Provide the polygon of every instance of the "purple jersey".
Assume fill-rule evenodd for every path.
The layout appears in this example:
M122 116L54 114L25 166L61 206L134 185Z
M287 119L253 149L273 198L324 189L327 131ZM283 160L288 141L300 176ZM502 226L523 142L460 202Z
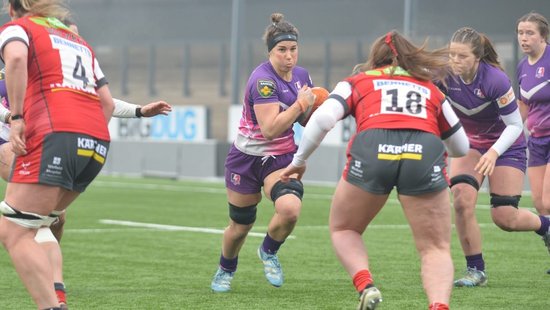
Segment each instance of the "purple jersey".
M550 136L550 47L547 45L542 57L535 64L529 64L527 57L523 58L519 63L517 67L517 78L519 86L520 100L528 105L527 127L531 136L536 137L541 137Z
M453 76L447 79L447 88L443 90L447 95L469 138L471 148L489 149L499 138L506 126L499 115L507 115L518 109L514 93L509 79L504 72L493 66L481 61L478 68L477 73L473 81L469 84L464 83L461 78L457 76ZM525 137L522 135L514 142L513 146L525 145Z
M278 137L272 140L267 140L262 134L254 110L254 105L279 102L280 107L280 111L287 110L296 101L298 92L304 85L313 86L308 72L302 67L294 67L292 71L292 80L288 82L282 79L277 73L269 61L259 65L252 73L247 83L244 98L242 114L239 126L238 134L234 144L242 152L251 155L257 156L278 155L296 152L296 146L294 140L294 133L291 126Z
M9 110L9 103L7 99L7 92L5 80L5 75L4 77L5 72L3 68L1 71L0 69L0 98L1 104ZM9 125L4 123L0 123L0 145L5 143L8 141L9 137Z

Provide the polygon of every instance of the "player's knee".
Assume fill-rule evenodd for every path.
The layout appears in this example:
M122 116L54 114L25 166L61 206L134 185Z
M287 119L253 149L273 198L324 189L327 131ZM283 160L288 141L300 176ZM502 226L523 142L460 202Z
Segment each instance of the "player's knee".
M453 194L453 206L457 214L466 216L470 213L473 213L475 209L475 205L477 197L477 192L479 189L479 183L473 176L462 174L451 178L450 183L451 190ZM466 185L464 186L455 186L459 184Z
M58 243L58 242L51 230L47 227L41 227L37 232L34 239L37 243L41 243L50 242Z
M50 217L54 217L54 222L50 225L50 229L57 240L60 241L62 237L63 233L63 230L65 222L65 211L54 211L50 216Z
M295 204L293 203L289 204L285 203L280 203L283 201L275 202L275 206L277 214L285 223L290 224L295 224L298 220L300 213L301 209L300 205Z
M229 216L235 223L243 225L250 225L254 223L256 219L257 208L256 204L250 206L244 207L238 207L228 202L229 208Z
M50 217L30 212L20 211L14 208L9 205L3 200L0 204L0 211L6 219L16 224L26 228L37 229L43 226L49 226L49 218Z
M510 196L506 195L499 195L492 193L490 193L491 199L490 198L490 203L492 208L497 208L503 206L511 206L515 208L518 208L519 202L521 198L521 195Z
M302 182L297 179L292 178L287 182L277 181L271 190L271 200L274 202L282 196L289 194L294 195L301 200L304 194L304 190Z

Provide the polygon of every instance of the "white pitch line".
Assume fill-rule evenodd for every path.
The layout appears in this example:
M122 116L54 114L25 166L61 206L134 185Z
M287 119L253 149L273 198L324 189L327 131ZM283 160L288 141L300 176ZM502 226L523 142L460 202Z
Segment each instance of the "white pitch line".
M123 226L134 227L146 228L151 229L171 231L185 231L206 233L215 234L223 234L224 230L210 228L198 227L179 226L173 225L168 225L149 223L144 223L129 221L112 220L108 219L103 219L98 222L104 224L119 225ZM260 237L265 237L265 233L259 233L249 232L247 236ZM290 235L287 239L294 239L297 237Z
M410 226L407 224L372 224L367 227L367 229L410 229ZM303 226L297 225L295 230L327 230L330 228L326 225L305 225ZM495 224L491 223L479 223L479 227L484 228L499 228ZM256 229L265 229L266 227L259 226L257 227L255 226ZM453 223L452 228L456 227Z
M210 187L201 185L197 186L183 185L172 185L148 183L135 183L111 181L96 180L93 184L100 187L107 187L111 188L115 187L120 188L131 189L152 190L156 191L160 190L182 192L191 192L215 194L226 195L226 191L225 188ZM315 200L325 200L332 201L332 195L328 194L324 194L306 193L304 198L307 202L308 199ZM477 204L476 209L490 209L491 205ZM394 198L389 198L388 203L400 204L398 200ZM522 207L531 211L536 212L536 209L532 207ZM525 191L521 194L525 196L530 196L530 191Z
M65 229L64 231L72 233L104 233L125 232L145 231L149 231L152 229L148 228L112 228L114 229L106 228L86 228L80 229L77 228L73 229Z
M179 226L175 226L156 224L149 224L124 221L106 220L100 220L100 223L133 227L135 228L99 228L67 229L66 231L73 233L109 233L125 231L134 231L139 230L146 231L151 229L173 231L183 231L204 232L202 228ZM389 224L381 225L375 224L377 225L369 225L368 229L410 229L409 224ZM297 225L295 230L327 230L330 228L326 225L309 225L301 226ZM497 228L496 224L490 223L479 223L480 228ZM207 233L222 234L224 230L208 229L212 231ZM249 235L256 237L263 237L265 234L250 232ZM260 230L264 230L268 227L262 226L258 226L253 229ZM295 239L296 237L291 235L289 239Z

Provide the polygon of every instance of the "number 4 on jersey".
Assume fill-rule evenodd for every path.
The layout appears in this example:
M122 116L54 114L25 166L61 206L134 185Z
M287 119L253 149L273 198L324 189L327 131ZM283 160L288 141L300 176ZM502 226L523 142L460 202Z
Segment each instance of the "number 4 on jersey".
M80 55L76 55L76 62L73 71L73 76L74 78L83 82L83 88L86 88L89 82L89 80L86 76L86 72L85 68L82 63L82 59Z

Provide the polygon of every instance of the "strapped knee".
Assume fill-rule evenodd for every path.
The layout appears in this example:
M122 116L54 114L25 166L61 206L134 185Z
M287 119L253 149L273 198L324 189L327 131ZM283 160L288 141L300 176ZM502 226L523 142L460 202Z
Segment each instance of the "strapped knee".
M452 177L450 181L451 185L450 186L451 188L455 185L459 183L463 183L468 184L475 188L477 192L478 191L480 187L480 185L475 177L472 176L467 174L463 174Z
M48 217L43 225L44 226L49 227L55 223L56 223L59 221L60 215L64 213L66 211L58 211L54 210L53 212L48 215Z
M521 198L521 195L509 196L503 195L499 195L492 193L490 193L491 198L490 200L491 206L492 208L496 208L502 206L514 206L512 207L518 208L519 202Z
M48 216L46 216L34 213L22 211L17 210L8 205L4 200L0 204L0 211L6 218L8 220L26 228L37 229L43 226L48 224Z
M254 223L256 219L257 205L253 205L246 207L238 207L228 202L229 208L229 216L235 223L243 225L249 225Z
M291 179L285 183L279 180L273 187L271 191L271 198L274 203L279 197L284 195L291 194L297 196L301 201L304 193L303 183L297 179Z

